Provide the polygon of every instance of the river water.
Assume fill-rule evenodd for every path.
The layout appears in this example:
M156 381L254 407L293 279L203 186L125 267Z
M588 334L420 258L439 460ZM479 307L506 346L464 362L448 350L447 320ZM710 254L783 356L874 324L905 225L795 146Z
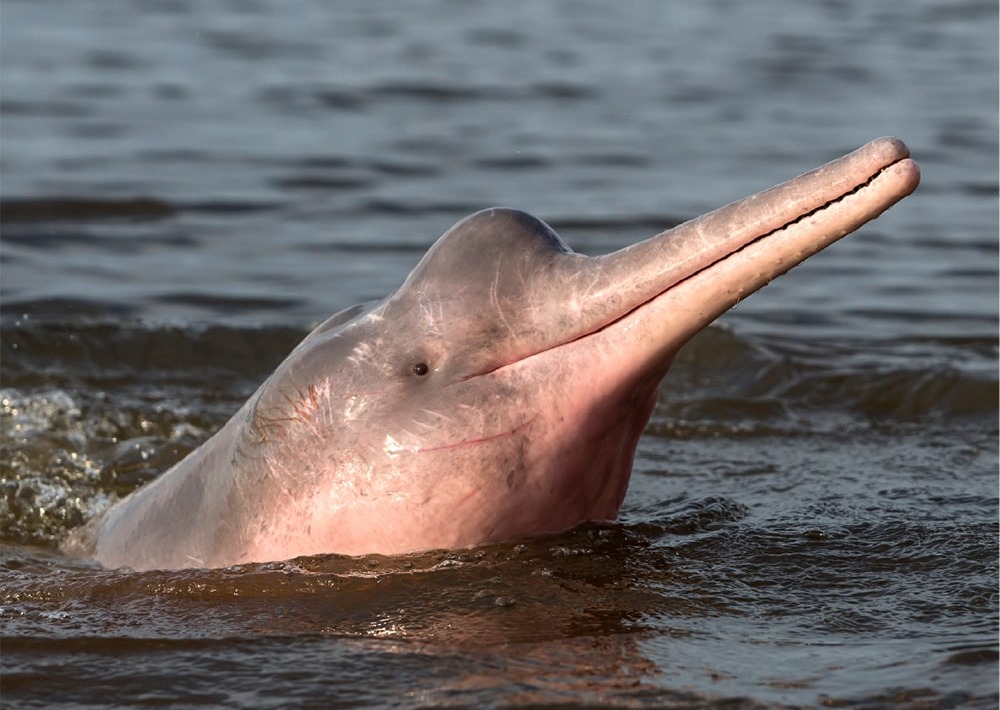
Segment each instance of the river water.
M348 2L4 0L0 28L0 110L2 222L2 536L0 604L3 707L167 704L220 707L457 705L995 707L998 701L997 252L997 6L985 0L702 2ZM311 326L339 308L393 291L435 238L464 215L491 204L523 208L547 220L580 252L605 253L793 175L886 133L904 138L924 171L921 188L886 215L744 302L690 344L663 385L619 521L540 540L392 558L323 557L207 571L135 573L99 570L56 552L68 529L167 468L218 428Z

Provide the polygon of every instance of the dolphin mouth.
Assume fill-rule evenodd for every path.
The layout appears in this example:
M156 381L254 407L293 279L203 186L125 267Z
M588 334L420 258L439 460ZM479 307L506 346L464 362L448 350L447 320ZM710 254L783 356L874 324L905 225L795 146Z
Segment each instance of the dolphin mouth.
M909 151L903 146L905 154L871 173L867 178L824 203L803 212L780 225L738 244L706 264L698 266L617 317L590 331L555 347L560 347L599 333L629 319L635 314L666 294L682 287L688 282L698 278L704 278L723 264L737 258L742 254L767 241L780 236L796 226L836 209L851 197L862 193L893 171L904 171L911 180L919 180L919 171L915 162L909 156ZM795 266L841 237L853 232L854 228L846 230L834 239L819 244L815 250L801 255L789 268ZM869 221L896 202L910 193L917 186L915 181L911 187L904 187L905 191L876 213L869 216L864 221ZM768 282L789 269L783 269L768 277ZM744 294L749 295L760 287Z
M577 332L576 336L541 349L521 360L575 344L613 330L625 335L633 322L643 318L644 341L633 345L650 353L644 361L662 376L677 351L691 337L737 303L814 254L867 223L912 192L919 185L920 171L904 142L894 138L880 138L818 168L672 228L649 239L596 259L627 283L632 272L640 272L645 285L632 291L632 297L616 312Z
M698 271L692 273L688 278L696 275L702 271L710 269L721 261L729 258L747 248L797 224L829 209L869 187L884 174L895 166L899 165L905 161L916 167L916 163L909 159L908 155L881 168L866 180L858 184L853 188L829 200L823 204L792 219L782 225L764 233L721 257L721 258Z

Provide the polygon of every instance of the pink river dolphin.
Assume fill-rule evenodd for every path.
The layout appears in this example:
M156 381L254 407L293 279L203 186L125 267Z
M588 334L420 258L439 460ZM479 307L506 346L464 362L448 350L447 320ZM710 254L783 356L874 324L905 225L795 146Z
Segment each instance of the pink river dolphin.
M816 169L608 255L589 257L573 253L547 224L523 212L488 208L452 226L431 248L396 292L374 306L350 308L333 316L308 335L219 432L173 467L70 534L62 549L70 554L91 558L104 567L133 569L218 567L324 553L395 554L438 548L460 548L567 530L583 522L615 519L626 492L636 447L656 401L659 386L680 347L722 313L797 264L881 214L916 188L920 171L902 141L883 137Z

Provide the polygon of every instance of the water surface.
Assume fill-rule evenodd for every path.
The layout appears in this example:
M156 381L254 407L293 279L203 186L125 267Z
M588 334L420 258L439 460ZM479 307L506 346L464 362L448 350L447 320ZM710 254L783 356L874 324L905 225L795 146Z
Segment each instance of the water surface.
M11 706L171 703L214 706L610 704L635 706L832 705L993 708L997 703L997 8L988 2L833 3L617 3L343 3L157 2L5 1L0 26L0 159L2 394L2 694ZM67 530L166 469L220 426L311 326L340 307L389 294L438 235L469 212L496 204L526 209L549 221L579 252L607 252L789 177L887 133L907 140L924 173L919 191L864 230L810 260L722 318L681 353L644 437L620 521L539 540L393 558L316 558L210 571L127 573L66 560L55 549Z

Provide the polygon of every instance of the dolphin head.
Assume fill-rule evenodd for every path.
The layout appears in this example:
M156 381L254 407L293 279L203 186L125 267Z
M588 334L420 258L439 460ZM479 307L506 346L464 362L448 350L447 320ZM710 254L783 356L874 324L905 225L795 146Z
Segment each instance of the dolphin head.
M624 495L635 445L654 402L656 386L669 364L668 357L640 383L620 372L610 353L571 344L609 323L621 308L619 295L607 292L611 274L596 260L573 253L547 224L523 212L490 208L464 219L439 239L396 292L373 307L349 309L334 316L307 337L258 391L243 421L235 468L255 477L263 468L291 494L300 516L266 516L296 523L262 526L258 545L280 547L301 534L298 526L307 519L313 551L393 553L439 547L455 547L566 529L582 521L612 519ZM281 554L264 551L258 559Z
M584 521L613 519L625 494L637 442L653 408L660 383L681 346L728 308L804 259L867 222L914 190L920 174L901 141L881 138L825 166L611 254L593 257L576 254L543 221L516 210L488 209L464 219L440 238L395 293L372 307L345 310L317 328L291 353L240 414L233 460L237 490L270 481L274 505L245 524L256 532L247 555L256 560L324 552L389 554L429 548L457 547L564 530Z
M625 495L636 446L654 405L661 381L680 347L721 313L809 256L873 219L916 188L920 172L899 140L881 138L829 164L618 251L595 258L574 254L544 222L519 211L492 208L467 217L439 239L396 292L378 303L339 312L307 336L219 433L168 471L73 532L62 548L110 567L214 567L324 553L398 553L433 548L452 548L565 530L585 521L613 519Z

